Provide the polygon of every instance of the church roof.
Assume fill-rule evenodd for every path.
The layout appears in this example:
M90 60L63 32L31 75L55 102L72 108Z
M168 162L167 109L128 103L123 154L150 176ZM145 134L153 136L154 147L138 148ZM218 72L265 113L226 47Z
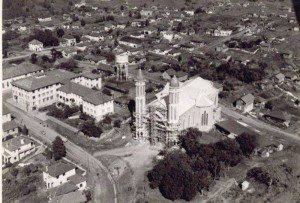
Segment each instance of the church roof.
M202 79L201 77L197 77L197 78L189 80L183 83L178 82L179 86L179 116L183 115L186 112L190 109L194 107L208 107L214 105L215 98L217 95L218 91L213 85L213 83L207 80ZM154 101L149 104L151 105L162 105L166 108L168 107L169 99L168 101L169 95L169 91L171 84L167 83L163 90L160 92L156 94L157 98L161 98Z

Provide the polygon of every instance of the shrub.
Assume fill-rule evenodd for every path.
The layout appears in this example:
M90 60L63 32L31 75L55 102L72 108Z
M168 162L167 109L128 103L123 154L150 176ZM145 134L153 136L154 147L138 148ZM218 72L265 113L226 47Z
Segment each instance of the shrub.
M123 121L119 120L115 120L114 123L114 127L120 128L121 126L121 122Z
M90 137L95 137L99 138L100 136L103 132L102 128L101 128L97 126L96 126L94 122L89 121L84 123L83 124L81 127L81 131L86 135Z
M62 140L58 135L53 142L52 144L52 148L54 160L59 160L64 157L66 156L66 149L64 144Z

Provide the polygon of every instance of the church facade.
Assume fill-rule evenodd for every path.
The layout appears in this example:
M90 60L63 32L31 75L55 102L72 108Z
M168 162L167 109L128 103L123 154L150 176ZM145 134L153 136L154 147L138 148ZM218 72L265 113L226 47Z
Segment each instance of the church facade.
M208 131L212 129L214 125L221 117L221 109L218 104L218 95L219 91L213 85L212 81L205 80L200 77L194 78L182 83L178 81L175 75L165 86L160 92L156 94L156 99L146 105L145 81L141 69L138 72L136 83L136 94L135 103L136 105L135 120L136 131L134 135L135 139L140 140L144 139L148 140L152 143L161 142L168 144L174 144L178 141L178 137L183 130L192 127L197 128L201 131Z

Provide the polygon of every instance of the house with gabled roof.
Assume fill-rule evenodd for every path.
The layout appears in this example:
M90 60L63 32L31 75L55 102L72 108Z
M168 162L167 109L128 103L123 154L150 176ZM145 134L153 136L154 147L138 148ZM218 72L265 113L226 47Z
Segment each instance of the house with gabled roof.
M33 40L28 43L28 46L29 50L36 52L44 50L43 49L43 43L35 39Z
M35 142L29 138L24 136L19 136L2 142L2 154L3 164L12 163L18 162L20 160L26 156L27 156L35 151Z
M264 118L270 121L280 124L280 125L288 127L290 125L291 119L291 115L286 112L281 111L277 110L275 110L270 112L269 112L265 114L264 113Z
M76 167L73 165L72 164L60 161L48 166L46 166L46 170L44 171L43 172L43 180L45 183L47 189L56 187L63 184L64 183L68 182L68 178L69 178L72 176L76 175Z
M244 112L245 113L252 111L254 107L254 101L255 97L250 93L248 94L243 96L236 101L235 102L235 107L240 110Z

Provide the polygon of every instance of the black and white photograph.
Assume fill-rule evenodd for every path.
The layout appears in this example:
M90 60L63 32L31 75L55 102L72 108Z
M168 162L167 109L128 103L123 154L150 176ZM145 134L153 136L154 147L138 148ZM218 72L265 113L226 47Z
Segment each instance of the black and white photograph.
M9 203L300 203L300 0L3 0L0 4L2 32L1 44L2 110L2 192L0 202Z

